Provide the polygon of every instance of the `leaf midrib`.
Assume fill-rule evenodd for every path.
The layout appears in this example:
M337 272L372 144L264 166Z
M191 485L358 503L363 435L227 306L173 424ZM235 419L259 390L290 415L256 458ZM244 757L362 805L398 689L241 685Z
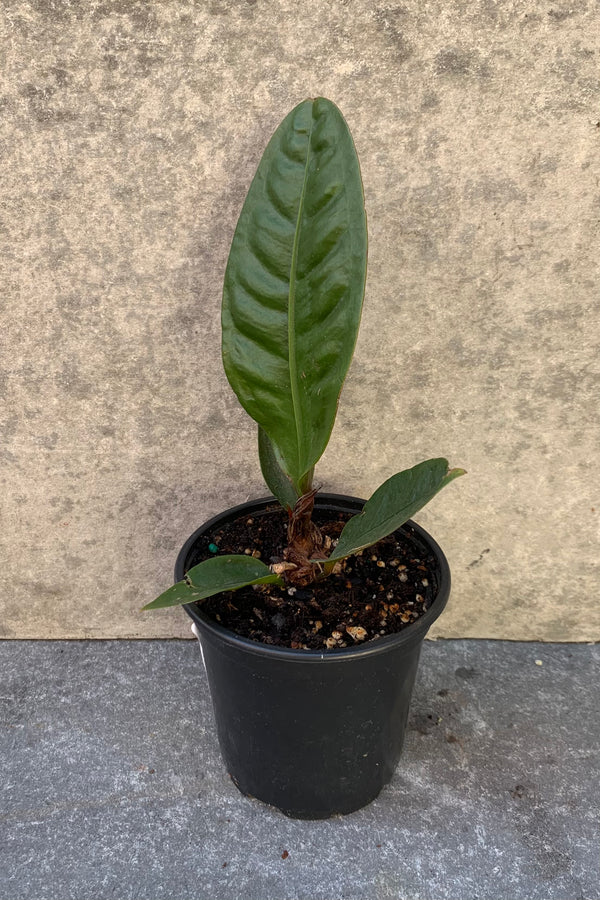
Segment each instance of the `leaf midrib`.
M400 526L392 527L397 519L404 516L406 510L410 508L412 504L406 504L398 513L390 515L372 525L367 532L363 532L360 536L362 541L366 539L366 544L356 544L354 550L363 549L369 546L374 542L370 538L374 533L377 534L384 529L390 529L388 533ZM330 559L335 559L336 548ZM358 514L355 518L358 520L362 514ZM407 515L404 521L411 516Z
M300 236L300 224L303 212L308 176L308 171L311 152L311 141L314 122L314 106L311 110L311 121L308 135L307 150L303 182L296 222L290 270L290 282L288 296L288 362L294 419L296 430L296 443L298 450L297 464L299 468L304 449L304 433L300 401L295 340L295 313L296 273ZM298 471L299 481L304 473Z

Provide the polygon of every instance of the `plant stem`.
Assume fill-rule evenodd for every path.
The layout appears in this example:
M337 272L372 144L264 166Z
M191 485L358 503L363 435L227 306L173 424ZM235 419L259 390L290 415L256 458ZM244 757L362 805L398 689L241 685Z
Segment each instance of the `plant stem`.
M316 568L311 558L322 551L323 543L323 536L319 528L312 520L314 501L317 489L312 488L299 498L289 517L288 528L288 545L284 551L284 560L293 564L297 567L285 574L287 579L290 583L303 586L312 583L316 577Z
M314 466L305 473L300 480L297 486L300 499L304 495L312 491L313 485Z

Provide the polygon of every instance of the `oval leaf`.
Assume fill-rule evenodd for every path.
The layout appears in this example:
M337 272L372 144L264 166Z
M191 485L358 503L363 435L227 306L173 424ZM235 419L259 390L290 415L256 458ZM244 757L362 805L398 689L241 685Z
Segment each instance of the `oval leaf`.
M459 476L465 474L465 470L457 468L449 470L447 459L440 458L428 460L395 475L382 484L365 504L361 513L354 516L347 522L341 533L338 544L329 558L332 562L346 557L377 542L394 531L426 504L446 485Z
M262 427L274 445L285 471L298 486L326 448L333 427L339 395L354 350L364 294L367 242L363 192L357 156L348 128L336 105L323 98L303 101L286 117L269 142L248 193L234 236L225 276L222 313L222 351L226 374L245 411Z
M250 556L240 555L224 555L206 560L190 569L183 580L175 584L153 601L144 606L142 610L157 609L180 605L202 600L219 593L238 589L249 585L273 583L283 585L281 578L275 574L261 561Z

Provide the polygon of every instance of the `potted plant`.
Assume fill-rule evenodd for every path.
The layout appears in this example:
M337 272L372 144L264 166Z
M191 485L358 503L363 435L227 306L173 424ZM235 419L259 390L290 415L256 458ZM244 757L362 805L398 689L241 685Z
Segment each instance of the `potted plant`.
M233 239L225 276L222 311L222 354L227 377L243 407L258 424L258 449L263 476L274 497L241 505L210 520L189 538L176 561L176 583L143 609L184 605L198 635L208 676L221 748L229 773L240 790L299 818L318 818L354 811L372 800L391 777L400 755L411 693L424 635L446 605L450 587L450 571L440 547L409 518L464 470L450 467L445 459L431 459L392 476L367 500L318 493L313 468L323 453L332 431L340 391L352 358L362 306L366 275L367 233L361 177L355 148L345 120L333 102L319 97L302 102L287 115L268 144L246 198Z

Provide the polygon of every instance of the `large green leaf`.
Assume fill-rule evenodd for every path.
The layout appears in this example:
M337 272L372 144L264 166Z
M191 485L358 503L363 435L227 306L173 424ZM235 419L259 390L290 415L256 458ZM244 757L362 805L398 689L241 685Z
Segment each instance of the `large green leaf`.
M277 458L275 449L265 431L259 425L258 435L259 459L263 476L267 485L284 509L293 509L299 497L299 493L294 486L292 481L283 470Z
M175 584L153 601L145 605L142 609L147 610L163 608L185 604L205 599L221 592L235 590L249 585L274 583L283 585L281 578L275 574L261 561L250 556L240 555L224 555L206 560L190 569L183 580Z
M363 193L357 156L347 125L335 104L323 98L303 101L285 118L268 144L246 198L233 239L225 277L222 313L224 367L228 378L243 407L268 435L285 470L297 487L325 450L333 426L339 395L354 350L365 285L367 240Z
M330 557L330 561L340 560L373 544L394 531L426 504L446 485L459 476L465 474L464 470L459 468L449 469L447 459L438 458L422 462L410 469L401 472L391 477L378 488L364 506L362 512L352 517L343 528L337 545Z

